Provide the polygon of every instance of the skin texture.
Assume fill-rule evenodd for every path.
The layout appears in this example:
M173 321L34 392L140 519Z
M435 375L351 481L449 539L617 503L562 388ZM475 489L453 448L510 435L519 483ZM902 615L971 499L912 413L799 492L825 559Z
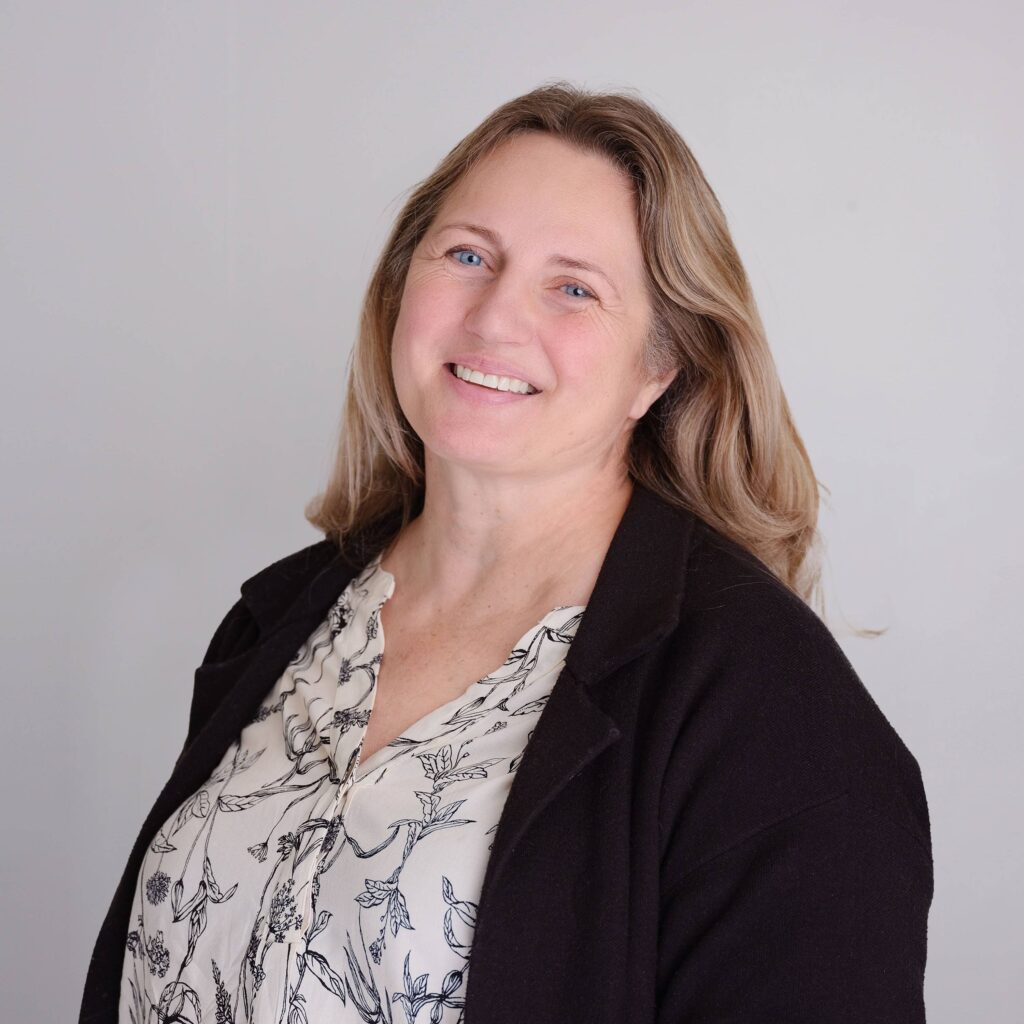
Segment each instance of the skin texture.
M631 429L673 379L642 380L637 363L651 312L628 178L603 156L584 153L553 137L533 134L508 141L471 169L449 196L412 256L393 338L392 367L400 405L425 447L426 498L423 512L385 552L384 565L398 579L393 609L427 624L457 615L498 616L509 609L585 603L632 489L623 464ZM542 393L509 404L482 405L458 396L445 364L464 352L519 366ZM555 252L600 266L610 280L591 270L568 269L549 260ZM497 234L499 242L466 229L446 228L455 223L481 224Z

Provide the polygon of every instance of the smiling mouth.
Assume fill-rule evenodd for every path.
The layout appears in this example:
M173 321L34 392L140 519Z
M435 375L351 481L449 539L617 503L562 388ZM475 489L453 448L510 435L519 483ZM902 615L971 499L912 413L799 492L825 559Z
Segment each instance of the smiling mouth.
M541 393L540 389L535 388L531 391L523 392L510 389L502 389L485 385L459 376L456 372L456 364L453 362L444 364L451 375L456 379L468 384L474 384L487 390L494 391L501 394L513 394L526 397ZM493 376L500 378L501 375L494 374Z

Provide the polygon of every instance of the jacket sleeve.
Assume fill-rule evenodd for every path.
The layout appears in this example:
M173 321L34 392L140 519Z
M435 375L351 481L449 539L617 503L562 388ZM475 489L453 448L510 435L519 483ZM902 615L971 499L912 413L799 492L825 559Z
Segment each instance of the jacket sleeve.
M887 813L870 770L854 774L847 789L804 808L739 840L677 878L663 879L658 960L658 1024L824 1024L864 1024L869 1021L920 1024L925 1021L923 994L928 913L934 887L930 836ZM919 775L908 783L917 802L925 799Z

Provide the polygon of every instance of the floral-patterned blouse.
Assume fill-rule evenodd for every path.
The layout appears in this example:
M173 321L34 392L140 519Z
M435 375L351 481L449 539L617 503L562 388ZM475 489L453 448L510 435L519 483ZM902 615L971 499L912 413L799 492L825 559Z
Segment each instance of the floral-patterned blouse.
M364 760L359 759L385 644L379 611L396 586L376 555L347 586L327 616L299 651L203 787L183 803L158 832L142 863L123 968L119 1020L136 1024L173 1020L195 1024L301 1024L402 1021L458 1024L462 1019L476 909L491 844L512 778L569 649L585 607L555 607L519 640L504 664Z

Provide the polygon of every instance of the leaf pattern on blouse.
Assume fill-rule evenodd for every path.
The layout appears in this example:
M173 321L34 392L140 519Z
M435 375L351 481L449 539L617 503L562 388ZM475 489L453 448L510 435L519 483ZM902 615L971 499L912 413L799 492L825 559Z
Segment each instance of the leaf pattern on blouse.
M427 715L364 761L360 758L384 647L379 611L394 591L395 580L376 556L348 585L313 634L307 639L203 786L179 806L158 831L143 860L134 897L135 926L126 937L119 1019L137 1024L314 1024L318 1022L461 1023L480 887L508 789L581 620L584 606L556 607L519 639L503 665Z

